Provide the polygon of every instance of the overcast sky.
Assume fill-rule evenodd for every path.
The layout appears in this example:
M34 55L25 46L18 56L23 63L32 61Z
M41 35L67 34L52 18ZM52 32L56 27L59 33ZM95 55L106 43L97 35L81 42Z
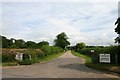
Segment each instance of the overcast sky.
M45 41L49 41L50 44L53 44L53 40L54 40L56 35L62 32L65 32L69 38L69 40L71 43L71 45L73 45L80 42L84 42L88 45L109 45L114 44L114 38L118 35L114 32L114 28L117 26L114 26L114 24L118 16L118 1L116 0L104 0L100 2L100 0L98 2L94 0L91 0L91 2L87 0L83 2L82 0L80 1L82 2L77 2L77 0L70 0L70 2L69 2L65 0L67 2L63 2L63 0L59 1L52 0L51 2L47 0L39 2L33 2L30 0L31 2L25 2L21 0L21 2L16 2L19 0L12 0L12 2L8 2L8 0L4 0L6 1L2 2L2 11L0 11L0 14L2 14L2 20L0 20L0 23L2 23L2 34L0 35L3 35L9 38L22 39L26 41L32 41L39 42L44 40Z

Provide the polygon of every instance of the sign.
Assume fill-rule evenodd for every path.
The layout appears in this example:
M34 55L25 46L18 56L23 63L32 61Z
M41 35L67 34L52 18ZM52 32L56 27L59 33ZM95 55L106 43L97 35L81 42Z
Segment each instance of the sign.
M99 57L100 61L101 62L106 63L110 63L110 54L100 54L100 59Z
M18 60L22 61L23 57L23 53L17 53L15 57L16 60Z
M94 50L91 50L91 52L94 52Z

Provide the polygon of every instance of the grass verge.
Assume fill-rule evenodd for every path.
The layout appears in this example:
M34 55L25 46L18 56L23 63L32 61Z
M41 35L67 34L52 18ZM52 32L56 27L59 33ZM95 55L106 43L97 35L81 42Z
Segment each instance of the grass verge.
M6 62L1 64L3 65L1 66L17 66L19 64L15 62Z
M57 58L65 53L66 52L60 52L62 53L52 54L40 59L40 62L45 61L49 61Z
M86 59L85 60L85 64L86 66L97 70L108 71L113 72L119 74L120 74L120 65L110 64L96 63L97 64L92 63L92 61L91 57L88 56L83 54L78 53L74 51L72 51L72 54L78 57Z

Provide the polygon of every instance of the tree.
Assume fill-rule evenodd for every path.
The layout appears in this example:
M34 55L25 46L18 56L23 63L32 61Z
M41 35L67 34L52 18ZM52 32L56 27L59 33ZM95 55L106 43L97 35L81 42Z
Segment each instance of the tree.
M37 48L37 44L35 42L31 41L27 41L25 44L27 48Z
M65 49L66 46L70 45L70 42L66 39L68 39L67 35L63 32L59 34L55 37L58 38L54 40L54 42L55 44L53 45L58 46L62 48Z
M76 46L76 51L80 51L81 49L86 47L86 44L83 42L79 43L77 43Z
M2 39L1 38L2 42L1 40L2 46L2 48L10 48L12 45L13 44L12 41L3 36L0 36Z
M43 42L39 42L37 45L39 49L40 48L44 45L48 45L50 44L46 41L41 41Z
M117 27L115 29L115 31L118 35L117 39L116 37L115 39L115 43L116 43L120 44L120 16L115 23L115 25L117 25Z
M15 42L13 43L12 48L25 48L25 41L21 39L16 40L14 39ZM10 40L13 42L13 39Z

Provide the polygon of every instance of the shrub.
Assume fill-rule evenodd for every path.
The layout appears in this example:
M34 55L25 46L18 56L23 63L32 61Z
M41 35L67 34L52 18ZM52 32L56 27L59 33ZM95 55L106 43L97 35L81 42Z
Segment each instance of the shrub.
M25 59L21 61L19 61L17 62L21 65L28 65L32 64L32 61L29 59Z
M20 61L15 60L16 53L19 52L15 50L14 53L11 54L11 50L7 51L5 51L7 50L3 51L2 56L2 61L6 63L7 62L14 62L18 63L22 65L28 65L33 64L39 62L40 62L41 59L49 55L59 53L65 51L61 48L56 46L50 46L46 45L42 47L42 51L39 49L24 49L26 50L22 51L23 55L23 59L24 60Z
M15 59L15 55L13 54L9 54L5 53L3 54L2 55L2 62L12 62L17 61Z
M115 55L118 54L118 63L120 63L120 59L119 54L120 56L119 51L120 53L120 46L109 46L105 47L99 47L89 48L85 48L81 49L80 53L88 55L91 57L94 63L98 63L99 61L99 54L105 53L106 54L111 54L111 63L116 63L115 60ZM96 52L92 53L90 52L90 50L94 50Z
M59 53L65 51L61 48L57 46L49 46L45 45L41 48L42 50L45 54L45 56L57 53Z
M44 57L43 51L42 53L41 51L34 49L29 49L25 51L23 55L23 60L18 62L20 63L19 64L27 65L37 63L35 62L39 62L39 59Z

